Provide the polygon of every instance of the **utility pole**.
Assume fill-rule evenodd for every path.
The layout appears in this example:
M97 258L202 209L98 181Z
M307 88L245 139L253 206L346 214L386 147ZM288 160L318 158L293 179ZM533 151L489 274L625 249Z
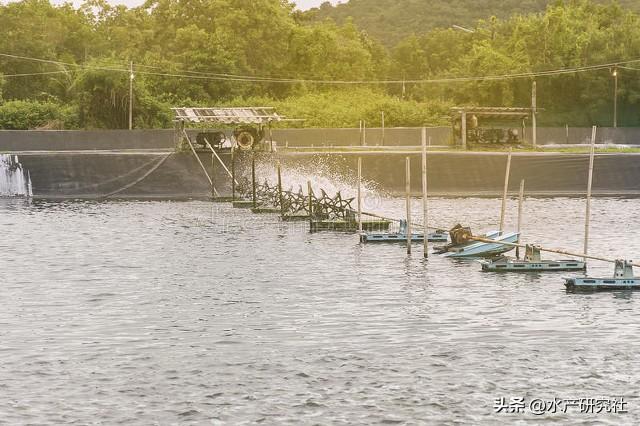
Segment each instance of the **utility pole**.
M131 61L130 64L130 75L129 96L129 130L133 130L133 82L134 78L133 67L133 61Z
M613 123L613 127L617 129L617 106L618 84L618 72L617 67L614 67L613 71L614 83L614 102Z

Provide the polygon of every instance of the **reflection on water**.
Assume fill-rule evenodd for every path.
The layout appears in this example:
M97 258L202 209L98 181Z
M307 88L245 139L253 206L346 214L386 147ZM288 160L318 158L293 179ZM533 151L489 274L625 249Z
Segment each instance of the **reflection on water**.
M404 247L385 244L359 246L356 236L334 233L308 234L305 223L282 223L274 216L258 216L220 204L163 202L53 203L3 200L0 205L1 248L0 287L0 350L2 361L0 417L9 423L127 422L142 424L240 423L293 424L435 423L508 424L534 416L493 414L496 397L563 398L626 396L629 415L556 415L551 417L568 425L589 421L610 424L639 423L637 395L640 334L637 327L638 293L567 294L559 274L484 274L475 262L454 262L434 255L424 261L419 243L408 259ZM582 247L583 201L568 199L532 199L527 201L524 240L574 250ZM597 199L593 201L592 254L616 257L640 253L640 242L631 231L640 199ZM500 202L494 199L433 199L430 205L433 223L450 225L461 221L479 232L496 227ZM399 200L382 200L381 212L400 217L404 204ZM590 264L590 273L612 275L612 265ZM509 227L515 224L515 204L511 202ZM422 211L418 199L414 211Z

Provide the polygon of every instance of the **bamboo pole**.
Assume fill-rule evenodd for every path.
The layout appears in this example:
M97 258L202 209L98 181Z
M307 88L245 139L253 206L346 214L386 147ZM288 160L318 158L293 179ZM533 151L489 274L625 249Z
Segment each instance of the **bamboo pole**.
M215 199L216 194L215 181L215 157L213 153L212 152L211 159L211 169L212 189L212 195Z
M589 169L587 191L586 206L585 223L584 244L584 248L583 250L585 254L588 254L588 245L590 226L590 216L592 188L593 176L594 161L595 155L595 144L597 127L593 125L592 129L591 146L589 164Z
M520 235L522 223L523 206L524 196L525 181L523 178L520 183L519 199L518 206L518 224L517 226L518 238L517 242L520 243ZM520 255L519 251L520 247L516 247L516 258L520 259Z
M428 258L428 205L427 192L428 194L427 185L427 144L426 129L424 126L422 129L422 179L423 201L423 236L424 234L423 246L424 258Z
M252 204L253 208L257 208L256 191L256 181L255 160L255 153L252 152L252 157L251 159L252 163L251 168L252 166Z
M504 230L504 224L505 220L506 206L508 190L510 174L512 153L512 148L510 148L508 154L507 158L507 162L505 174L505 178L501 210L500 221L500 225L499 230L501 234Z
M281 170L281 164L279 159L277 162L277 172L278 192L280 209L281 213L281 217L284 217L285 213L283 199L282 183Z
M363 228L362 227L362 205L361 194L362 188L361 190L362 184L362 157L358 157L358 161L357 168L358 175L357 198L358 220L358 229L359 235L362 235Z
M411 198L410 169L411 165L409 156L407 156L405 164L406 172L406 220L407 224L406 228L407 242L407 254L410 255L412 250L412 246L411 242L412 238L411 210Z

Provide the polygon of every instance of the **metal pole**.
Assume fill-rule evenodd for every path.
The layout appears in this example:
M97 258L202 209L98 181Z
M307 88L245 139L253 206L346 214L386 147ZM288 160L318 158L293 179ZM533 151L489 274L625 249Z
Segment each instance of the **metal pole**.
M231 147L231 170L232 190L232 201L235 201L236 197L236 189L235 168L235 147Z
M131 61L130 64L130 75L129 96L129 130L133 130L133 82L134 78L133 67L133 61Z
M385 115L383 110L381 113L381 124L382 128L381 145L385 146L384 145L385 141Z
M614 77L614 108L613 127L617 129L617 106L618 84L618 72L617 68L614 67L613 75Z
M406 229L407 235L407 254L410 255L412 247L411 246L412 235L411 212L411 200L410 169L411 165L409 156L407 156L405 165L406 171L406 217L407 225Z
M362 204L361 197L362 175L362 157L358 157L358 161L357 168L358 175L357 198L358 220L358 229L359 235L362 235L363 228L362 227Z
M588 254L588 245L590 226L590 210L592 189L593 173L595 153L595 144L597 127L593 125L592 130L591 145L589 165L588 184L587 189L586 210L585 225L584 244L584 248L583 250L584 254Z
M535 148L537 145L537 85L536 81L533 81L532 88L532 143ZM524 138L524 133L523 136Z
M253 208L257 208L256 199L256 183L255 162L255 153L252 152L252 202Z
M277 163L277 178L278 186L279 202L281 213L281 217L284 217L285 213L283 200L282 187L281 166L280 160L278 160Z
M427 192L428 194L427 185L427 144L426 129L424 126L422 129L422 178L423 200L423 233L424 237L423 244L424 258L428 258L428 205Z
M524 196L525 181L523 178L520 183L519 199L518 208L518 223L517 227L518 237L517 242L520 243L520 236L522 221L523 206ZM520 259L519 251L520 247L516 247L516 258Z
M361 147L363 145L362 132L362 120L359 120L359 143Z
M505 215L506 211L506 206L508 190L510 173L512 153L512 148L510 148L508 154L507 158L507 162L505 174L505 178L501 209L500 222L500 226L499 228L501 235L504 230Z

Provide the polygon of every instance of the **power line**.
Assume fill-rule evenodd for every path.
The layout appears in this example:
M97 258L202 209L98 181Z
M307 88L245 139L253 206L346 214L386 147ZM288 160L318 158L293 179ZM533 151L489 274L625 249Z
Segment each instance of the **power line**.
M31 73L11 74L0 74L0 78L15 77L33 76L44 75L60 74L62 73L66 74L68 72L66 71L63 70L59 71L41 72Z
M616 66L627 69L624 65L640 63L640 59L622 61L578 67L541 71L483 76L459 77L428 79L398 80L333 80L286 78L267 77L187 71L173 72L158 72L137 70L137 74L154 76L203 80L264 83L299 84L353 85L416 84L433 84L452 83L494 81L572 74L606 69ZM0 53L2 57L46 63L84 69L130 73L129 69L125 67L119 68L112 66L83 65L39 58L35 58L4 53ZM146 65L137 65L138 68L162 69L161 67Z

